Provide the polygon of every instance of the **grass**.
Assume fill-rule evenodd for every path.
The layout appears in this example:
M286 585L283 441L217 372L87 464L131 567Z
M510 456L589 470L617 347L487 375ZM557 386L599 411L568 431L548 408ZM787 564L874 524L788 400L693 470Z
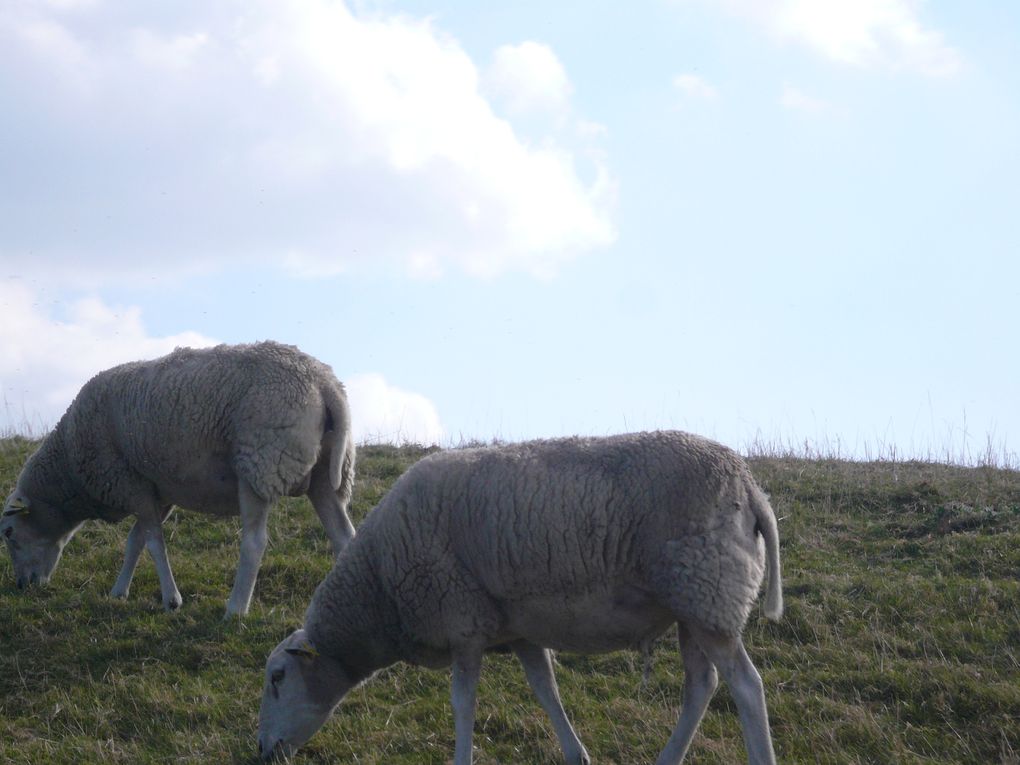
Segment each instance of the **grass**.
M1020 763L1020 473L1009 469L891 461L869 463L758 453L751 468L772 497L781 525L787 613L779 624L754 615L745 634L749 650L764 678L778 758L787 763ZM287 499L271 515L270 539L251 614L241 623L221 619L237 562L237 519L218 520L181 511L167 522L171 558L185 601L180 612L163 613L153 566L144 558L126 603L106 597L118 570L128 525L88 524L70 544L51 585L22 594L14 588L8 555L0 557L0 763L254 763L254 734L265 656L301 619L308 598L329 567L328 546L308 502ZM656 644L651 682L642 690L640 657L625 652L599 656L560 655L558 675L565 704L595 763L625 765L654 761L676 721L683 671L672 639ZM453 736L447 673L397 665L348 697L333 718L293 761L297 763L446 763L452 758ZM558 763L559 752L549 725L511 656L487 656L476 723L477 762ZM361 449L353 514L357 523L407 466L427 452L417 447L369 446ZM724 685L711 704L689 756L692 763L734 763L746 759L733 704ZM9 491L34 441L0 439L0 491Z

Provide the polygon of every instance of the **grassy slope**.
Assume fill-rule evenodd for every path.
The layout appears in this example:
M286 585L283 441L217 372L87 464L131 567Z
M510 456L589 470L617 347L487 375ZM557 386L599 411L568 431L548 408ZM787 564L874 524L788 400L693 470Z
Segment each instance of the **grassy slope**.
M748 648L764 677L778 756L784 762L1018 763L1020 735L1020 473L916 464L871 464L758 458L751 464L782 520L787 615L778 625L754 615L746 633ZM237 522L178 512L168 523L169 548L185 606L175 614L162 613L152 564L143 557L129 601L116 603L105 596L118 571L127 525L88 524L71 543L51 586L21 595L13 586L9 557L0 553L0 763L253 763L254 733L264 656L300 620L307 601L329 565L326 541L307 501L289 500L271 516L271 538L250 616L240 624L220 621L237 558ZM561 656L558 674L565 703L596 763L653 762L676 720L683 669L671 639L658 642L650 685L641 691L639 658L627 652L595 657ZM307 746L296 762L444 763L453 755L447 674L400 666L388 669L346 700L335 717ZM479 762L557 763L560 755L548 725L511 656L490 656L483 674L475 739ZM692 749L692 763L734 763L745 758L735 711L724 686L713 701ZM356 523L422 450L368 447L361 450L354 513ZM32 443L0 440L0 492L9 491Z

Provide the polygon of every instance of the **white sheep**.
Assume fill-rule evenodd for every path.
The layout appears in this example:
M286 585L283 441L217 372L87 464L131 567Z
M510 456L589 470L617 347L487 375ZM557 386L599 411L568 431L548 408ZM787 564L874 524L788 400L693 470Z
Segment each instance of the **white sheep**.
M328 366L290 346L265 342L198 350L181 348L159 359L122 365L97 374L83 387L62 418L25 465L0 520L0 530L10 551L19 588L50 579L66 543L86 519L117 521L132 514L137 519L128 536L124 564L110 595L126 598L143 546L152 556L159 577L164 608L175 609L182 603L167 557L161 526L175 505L214 515L241 515L240 561L227 606L228 615L246 614L267 540L267 515L272 504L282 496L308 495L327 533L336 556L355 533L346 511L352 495L355 453L345 391Z
M660 432L595 439L566 439L436 453L412 466L373 510L313 596L302 627L279 644L267 659L257 742L263 759L290 755L322 725L345 694L382 668L401 660L432 667L452 665L452 700L455 722L455 765L471 764L476 690L484 651L507 646L520 659L531 688L550 718L568 764L578 765L590 760L561 707L549 649L591 653L641 646L676 623L686 673L682 715L658 761L659 765L680 763L723 673L736 702L751 764L775 763L762 682L740 638L769 564L764 614L778 620L782 611L778 529L773 511L740 456L715 442L680 432Z

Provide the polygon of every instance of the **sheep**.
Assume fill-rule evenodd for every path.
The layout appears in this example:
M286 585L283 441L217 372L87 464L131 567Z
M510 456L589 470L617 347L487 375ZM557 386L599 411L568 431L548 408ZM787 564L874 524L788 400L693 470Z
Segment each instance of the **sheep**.
M345 391L328 366L292 346L264 342L250 345L222 345L208 349L179 348L163 358L120 365L100 373L85 384L57 424L26 463L4 508L0 529L12 558L18 587L50 580L65 545L86 519L114 522L133 514L136 520L128 535L123 566L110 594L125 599L143 547L149 551L158 572L163 606L170 611L182 604L165 548L162 526L175 504L211 515L241 515L240 561L226 609L228 616L247 613L267 538L267 512L279 497L308 495L328 535L335 557L355 534L347 513L353 486L355 452Z
M554 676L550 650L592 653L645 645L675 623L686 673L682 714L658 761L659 765L680 763L723 673L738 708L750 764L774 763L763 684L740 638L769 565L764 615L778 620L783 610L777 523L769 502L738 455L716 442L681 432L653 432L597 438L574 438L440 452L413 465L370 513L313 596L302 627L285 638L267 657L259 718L258 747L263 761L292 754L322 726L342 698L375 672L400 660L433 668L452 665L452 702L455 724L455 765L471 765L476 691L484 651L512 649L521 663L530 686L550 718L567 764L589 764L589 757L563 710Z

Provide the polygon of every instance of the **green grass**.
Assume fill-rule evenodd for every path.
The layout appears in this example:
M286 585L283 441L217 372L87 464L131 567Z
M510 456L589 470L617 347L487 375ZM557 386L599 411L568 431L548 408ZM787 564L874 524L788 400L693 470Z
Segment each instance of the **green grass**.
M781 523L787 613L779 624L754 615L745 634L748 648L764 678L778 758L787 763L1018 763L1020 750L1020 473L1004 469L890 462L864 463L760 455L751 461L755 475L771 495ZM306 500L286 500L271 514L271 537L251 613L242 623L221 619L237 561L237 519L218 520L179 511L167 523L170 555L185 604L177 613L163 613L152 563L144 558L127 602L106 597L119 568L128 525L88 524L70 544L51 585L20 594L14 587L9 558L0 554L0 763L254 763L254 735L264 659L271 648L301 621L309 596L330 565L327 542ZM625 765L654 761L676 721L683 671L672 639L656 644L651 681L641 690L641 659L627 652L598 656L559 655L558 675L565 704L595 763ZM447 673L397 665L347 697L335 716L294 760L299 763L446 763L452 758L453 736ZM558 763L559 751L548 724L512 656L487 656L480 694L475 740L480 763ZM724 685L711 704L689 756L692 763L735 763L745 758L734 706ZM380 446L360 449L354 509L356 523L424 449ZM9 492L33 441L0 440L0 491Z

